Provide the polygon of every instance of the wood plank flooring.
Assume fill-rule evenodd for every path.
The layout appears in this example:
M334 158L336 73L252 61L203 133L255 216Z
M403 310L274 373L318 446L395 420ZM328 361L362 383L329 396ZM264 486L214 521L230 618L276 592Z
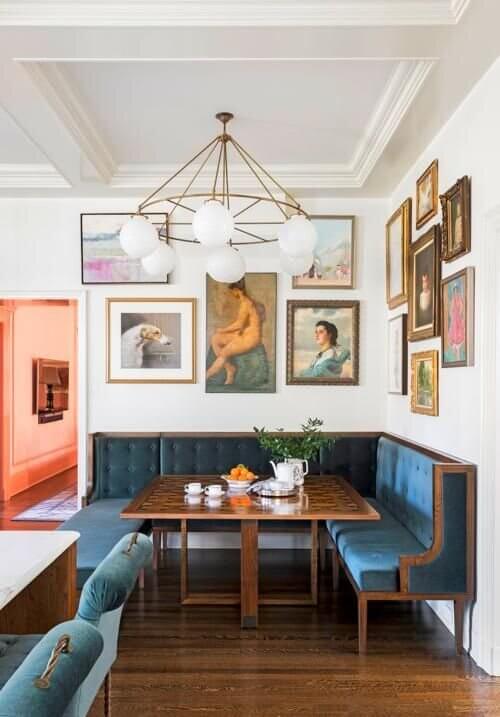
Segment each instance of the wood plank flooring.
M483 674L468 657L456 658L452 637L427 606L408 604L375 604L369 608L369 653L361 658L357 653L356 603L350 586L342 575L340 592L334 597L331 592L329 575L323 574L319 607L260 607L258 631L239 629L239 607L180 607L178 553L170 550L156 578L151 571L147 576L145 592L135 590L124 613L118 658L112 673L112 714L116 717L137 717L141 715L196 715L226 717L277 717L288 715L346 715L360 717L425 717L463 715L478 717L500 715L500 682ZM200 550L190 552L191 589L229 591L239 585L239 552ZM309 552L277 550L260 552L261 581L266 591L307 590ZM103 699L101 695L92 709L91 717L103 716Z

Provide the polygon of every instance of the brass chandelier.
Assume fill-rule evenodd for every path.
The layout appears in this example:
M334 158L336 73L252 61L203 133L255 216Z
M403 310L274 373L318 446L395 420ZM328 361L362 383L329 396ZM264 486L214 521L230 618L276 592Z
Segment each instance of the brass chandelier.
M153 275L168 274L175 266L175 253L168 242L173 241L204 245L209 251L206 270L217 281L237 281L245 274L245 261L238 247L252 245L264 245L279 241L282 266L289 274L298 275L307 271L313 263L313 251L316 240L315 228L300 204L227 130L227 123L234 118L231 112L219 112L216 117L223 125L222 131L140 203L134 216L124 225L120 234L120 242L125 252L136 259L141 259L144 270ZM230 191L230 150L247 170L263 191L259 194ZM174 235L173 227L187 222L173 222L173 215L179 208L193 215L193 239ZM204 192L196 188L196 184L211 159L215 174ZM194 166L196 171L189 178L183 192L169 195L170 185L182 175L187 176ZM167 218L159 232L148 219L148 212L158 211L163 206ZM271 219L251 219L250 212L258 207L272 207L275 216ZM276 235L271 237L261 234L263 225L276 228Z

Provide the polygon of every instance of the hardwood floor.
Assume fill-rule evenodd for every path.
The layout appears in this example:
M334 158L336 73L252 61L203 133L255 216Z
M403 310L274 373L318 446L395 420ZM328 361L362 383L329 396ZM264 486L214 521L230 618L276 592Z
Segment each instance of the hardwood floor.
M258 631L239 629L239 607L180 607L178 552L170 551L156 578L150 571L143 594L135 589L123 616L118 659L112 671L112 714L117 717L159 714L253 717L279 717L283 715L345 715L361 717L424 717L456 715L481 716L500 715L500 681L486 676L468 657L456 658L452 637L427 606L401 603L370 605L368 655L361 657L357 654L356 605L353 592L342 575L340 592L333 598L328 574L322 576L319 607L260 607ZM191 584L193 589L220 591L237 587L239 575L239 552L202 550L190 552ZM261 580L266 590L307 589L308 573L308 551L260 551ZM101 695L92 709L91 717L103 716L103 699Z
M48 498L67 488L76 486L77 482L77 469L74 467L42 482L14 496L8 501L4 502L0 502L0 530L49 530L57 528L59 522L17 521L13 521L12 518L35 504Z

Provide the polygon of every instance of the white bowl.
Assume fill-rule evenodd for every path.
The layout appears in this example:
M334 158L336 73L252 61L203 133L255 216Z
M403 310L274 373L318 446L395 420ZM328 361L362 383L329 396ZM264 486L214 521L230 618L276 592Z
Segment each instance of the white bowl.
M252 483L252 480L235 480L231 479L229 475L225 474L221 476L227 483L230 492L235 493L241 493L246 492Z

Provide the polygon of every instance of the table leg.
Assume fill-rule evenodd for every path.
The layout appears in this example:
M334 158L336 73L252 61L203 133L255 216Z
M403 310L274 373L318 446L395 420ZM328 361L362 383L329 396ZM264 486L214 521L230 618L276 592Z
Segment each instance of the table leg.
M311 551L310 564L311 600L313 605L318 605L318 521L313 520L311 523Z
M180 588L181 592L181 602L183 602L187 599L188 593L188 541L187 520L181 520L181 582Z
M258 520L241 520L241 628L257 628L258 622Z

